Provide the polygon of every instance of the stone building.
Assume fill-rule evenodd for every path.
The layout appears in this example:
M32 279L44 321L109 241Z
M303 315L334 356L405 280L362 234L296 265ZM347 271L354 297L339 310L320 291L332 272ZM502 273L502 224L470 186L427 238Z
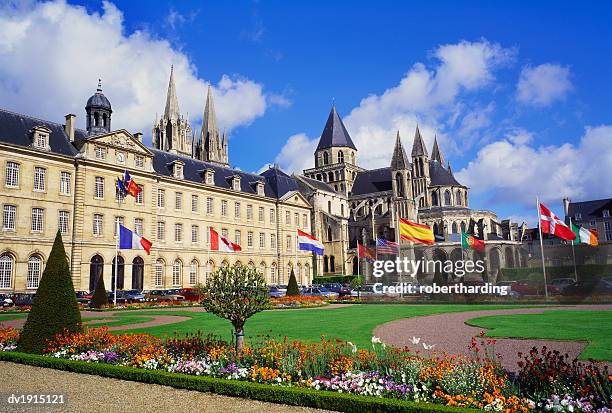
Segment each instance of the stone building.
M314 275L312 253L297 251L297 228L311 232L311 205L301 191L297 180L274 167L257 175L228 167L227 135L219 136L210 88L206 99L204 124L199 139L195 144L188 120L180 114L176 89L172 72L163 117L155 122L152 149L142 143L142 134L111 128L112 108L100 85L86 105L86 130L75 128L75 115L69 114L62 124L0 109L0 204L4 213L0 235L0 292L35 292L57 230L62 233L76 290L92 290L101 275L109 288L116 282L118 288L156 289L192 286L205 280L208 273L222 265L239 262L259 268L270 283L287 283L290 270L294 267L299 283L308 284ZM140 250L121 250L118 259L118 273L115 278L115 231L117 221L153 242L151 256ZM116 180L126 168L142 189L140 196L119 201L116 192ZM235 253L208 252L209 227L242 246L242 251Z

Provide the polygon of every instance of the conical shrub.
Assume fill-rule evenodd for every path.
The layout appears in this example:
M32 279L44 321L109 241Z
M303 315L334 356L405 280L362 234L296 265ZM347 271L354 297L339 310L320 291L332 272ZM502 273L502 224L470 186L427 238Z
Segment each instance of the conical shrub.
M60 232L58 231L50 254L40 281L32 307L20 336L17 351L32 353L41 353L47 347L47 341L53 339L57 333L65 330L65 329L76 332L81 330L81 316L74 289L67 259Z
M104 306L109 304L108 297L104 282L104 279L102 275L100 275L93 295L91 301L91 307L96 308L100 308Z
M286 293L286 296L299 296L300 294L299 286L298 286L297 282L293 268L292 268Z

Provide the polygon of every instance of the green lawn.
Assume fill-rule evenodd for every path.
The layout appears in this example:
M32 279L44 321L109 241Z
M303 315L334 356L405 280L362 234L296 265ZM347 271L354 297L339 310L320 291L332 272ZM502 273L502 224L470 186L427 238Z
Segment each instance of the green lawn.
M111 327L112 326L119 326L150 321L154 318L146 315L124 314L120 317L112 316L101 313L100 316L90 317L83 317L82 321L89 324L93 327L101 326L102 325ZM27 317L28 313L22 313L18 314L0 314L0 321L8 321ZM114 321L104 322L97 322L97 320L105 320L113 320Z
M537 314L523 314L480 317L468 320L468 324L489 329L486 336L493 337L539 339L582 341L587 341L588 345L580 355L580 359L590 359L612 361L612 311L577 311L552 310Z
M381 324L398 319L451 312L469 311L486 309L520 308L512 305L421 305L382 304L378 305L354 305L341 308L327 309L267 311L258 314L247 321L245 328L246 338L266 335L302 340L317 341L323 336L334 339L349 340L361 347L370 346L372 333L375 327ZM178 323L141 329L128 330L131 332L143 332L158 335L167 335L191 333L201 330L204 334L212 333L225 339L230 339L232 328L230 322L208 313L181 311L138 311L142 315L180 315L192 318ZM121 313L115 316L124 317Z

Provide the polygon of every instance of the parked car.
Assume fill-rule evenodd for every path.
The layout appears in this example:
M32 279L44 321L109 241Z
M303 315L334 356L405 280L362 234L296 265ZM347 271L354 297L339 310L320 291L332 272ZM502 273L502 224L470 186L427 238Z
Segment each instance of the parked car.
M122 296L124 296L128 302L132 303L137 302L143 302L145 301L145 297L139 290L133 289L131 290L127 290L122 292Z
M12 299L14 303L15 306L23 307L24 306L30 306L32 305L35 298L35 294L30 294L24 293L22 294L18 294L14 295Z
M282 297L286 295L286 293L281 291L277 286L270 286L269 289L269 296L272 298L277 298Z
M14 303L10 296L6 294L0 294L0 307L10 307L14 305Z
M496 284L496 285L500 287L505 287L506 292L506 296L513 297L518 297L521 295L520 294L512 289L512 287L514 283L514 281L501 281ZM501 296L501 292L499 295Z
M311 286L313 287L308 287L303 289L301 292L302 295L305 296L321 297L332 298L338 297L338 294L327 290L325 287L319 286L320 287Z
M552 285L556 287L560 290L562 290L569 285L573 284L577 281L573 278L558 278L551 281L550 280L550 285Z
M364 285L358 289L356 289L352 290L351 295L353 297L364 297L375 296L382 297L383 295L382 293L376 292L374 290L374 285L372 284L367 284L369 285Z
M349 285L344 285L340 283L327 283L321 285L328 290L338 294L340 296L350 295L352 290Z
M576 282L566 287L562 290L562 294L566 296L576 296L599 295L612 295L612 284L608 282L604 278L600 279L594 279Z
M191 288L184 288L179 290L179 295L183 296L185 300L192 302L200 302L203 297L200 290L199 289Z
M512 290L522 296L525 295L544 295L545 291L544 284L541 282L529 280L521 280L515 281L512 285ZM547 285L548 293L551 295L559 294L560 292L559 288L553 285L549 284Z
M184 296L180 294L181 289L169 289L164 291L164 295L163 295L167 301L184 301L185 297Z
M277 285L278 290L286 294L288 286L286 285Z
M75 291L76 298L78 303L86 304L90 302L91 297L87 297L88 293L89 292L83 291Z
M124 304L128 301L122 290L117 290L116 293L116 303L119 304ZM109 291L107 292L108 302L110 304L115 303L115 292L113 291Z
M163 301L164 299L164 290L159 289L157 290L147 290L143 291L143 295L145 296L145 301Z

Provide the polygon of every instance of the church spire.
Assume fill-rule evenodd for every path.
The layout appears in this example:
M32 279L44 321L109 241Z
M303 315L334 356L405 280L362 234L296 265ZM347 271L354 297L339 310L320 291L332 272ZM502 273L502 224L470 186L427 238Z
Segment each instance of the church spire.
M168 88L166 104L164 114L164 119L177 120L180 115L178 100L177 96L175 83L173 70L173 66L171 66L171 70Z
M215 111L212 92L211 87L209 82L207 93L207 97L203 117L202 134L207 132L213 135L218 135L218 131Z
M434 139L434 141L431 160L434 160L439 162L441 166L444 166L445 162L445 160L437 142L437 135Z
M196 147L196 158L205 161L213 162L227 166L229 164L227 147L228 145L226 132L221 136L218 129L211 85L208 85L206 102L204 110L202 127L201 129L200 138Z
M412 157L425 156L427 158L428 154L419 129L419 128L417 123L414 140L413 142L412 153L411 152Z
M406 169L410 170L410 162L401 141L399 130L397 132L395 146L391 162L391 170L401 170Z

